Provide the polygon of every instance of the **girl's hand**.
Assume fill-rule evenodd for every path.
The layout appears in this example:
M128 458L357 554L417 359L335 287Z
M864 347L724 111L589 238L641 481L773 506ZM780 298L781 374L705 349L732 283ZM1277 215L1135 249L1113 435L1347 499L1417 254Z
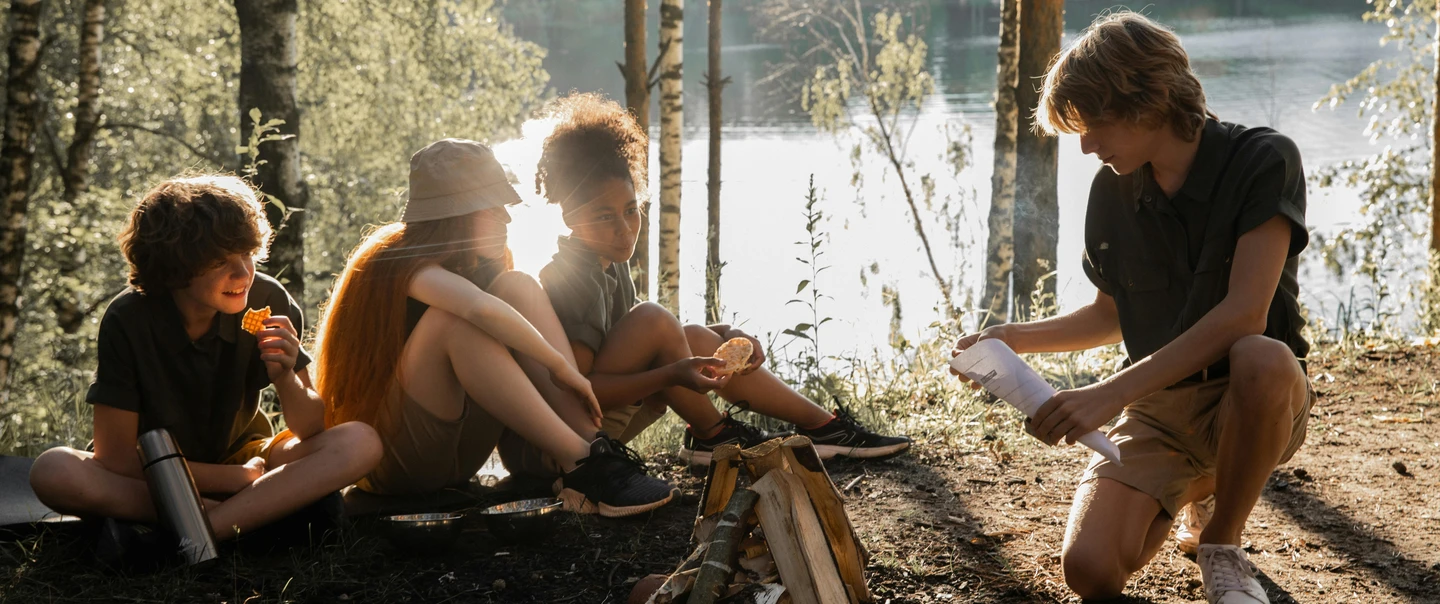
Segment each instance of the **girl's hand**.
M986 329L978 333L966 335L958 340L951 352L952 358L958 356L966 350L982 340L997 339L1004 341L1001 331L1002 325L997 325ZM981 385L972 381L952 367L948 371L953 375L957 376L962 383L969 383L971 389L980 389Z
M578 396L587 406L596 428L601 428L603 412L589 380L576 369L565 362L557 371L552 369L551 376L552 382L559 387L569 390Z
M683 387L702 394L721 389L727 385L732 376L718 376L718 372L724 368L726 364L724 360L713 357L692 357L672 363L669 367L671 374L669 382L673 385Z
M239 478L230 493L235 493L249 486L266 473L267 469L265 459L260 457L253 457L246 463L238 467L239 469Z
M745 368L738 372L737 375L746 375L760 368L765 360L764 348L759 340L740 330L731 328L722 336L726 340L737 338L745 338L751 342L753 352Z
M298 359L300 344L297 333L289 318L284 315L275 315L263 321L264 328L256 334L261 359L265 362L267 373L273 384L294 375L294 368Z
M1105 381L1091 386L1059 392L1037 410L1034 416L1026 422L1026 431L1048 445L1056 445L1063 438L1069 445L1077 442L1080 437L1097 430L1114 417L1130 402L1114 394Z

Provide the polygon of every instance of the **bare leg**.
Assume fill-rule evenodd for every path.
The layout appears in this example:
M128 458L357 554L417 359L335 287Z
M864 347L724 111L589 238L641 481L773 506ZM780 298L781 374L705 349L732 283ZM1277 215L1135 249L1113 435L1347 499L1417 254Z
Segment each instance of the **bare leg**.
M1158 501L1148 495L1112 479L1103 477L1083 483L1077 488L1068 523L1062 553L1062 564L1066 583L1080 598L1100 600L1118 597L1132 574L1149 562L1166 539L1172 520L1162 509Z
M1306 379L1291 350L1281 342L1262 336L1249 336L1234 344L1229 353L1232 374L1229 388L1220 403L1220 432L1215 483L1216 506L1214 514L1200 536L1200 543L1240 545L1243 527L1264 486L1290 442L1294 418L1304 407L1309 396Z
M537 329L553 347L561 353L572 365L576 365L571 345L547 295L533 277L519 271L509 271L498 276L488 287L487 291L511 305ZM515 354L516 360L542 397L562 420L584 439L593 440L597 432L586 403L572 392L558 386L552 381L550 371L538 362L523 355Z
M577 461L589 455L589 443L562 421L541 396L505 346L477 327L449 313L433 308L426 312L408 338L402 360L405 392L430 412L443 419L459 418L466 393L497 420L553 457L567 471L574 468Z
M595 359L592 372L606 374L632 374L656 368L693 356L684 328L669 311L652 302L644 302L634 308L612 327ZM723 417L706 395L679 386L663 390L671 408L698 432L708 432L719 427ZM600 401L606 407L632 404L636 401Z
M818 427L834 417L831 413L798 393L762 366L748 375L737 375L719 393L727 402L747 401L750 409L763 415L776 418L806 428ZM698 325L687 325L684 329L693 356L711 356L723 342L722 338L709 328Z
M207 509L217 539L224 540L274 521L357 480L377 464L382 451L379 438L370 426L355 421L334 427L302 441L293 439L272 460L276 467L225 501ZM38 496L51 507L67 513L102 516L140 521L155 521L155 509L145 482L111 472L95 460L92 453L60 447L41 454L32 470L32 484Z

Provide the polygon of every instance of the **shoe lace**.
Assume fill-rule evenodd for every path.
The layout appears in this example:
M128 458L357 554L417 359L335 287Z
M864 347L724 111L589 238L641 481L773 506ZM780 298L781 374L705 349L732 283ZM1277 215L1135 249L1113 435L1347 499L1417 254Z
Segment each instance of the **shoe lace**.
M832 400L835 406L835 417L840 421L849 425L858 430L866 430L861 423L841 401L838 396L833 396Z
M735 419L727 414L724 420L725 424L740 433L743 440L750 441L761 437L764 433L757 427L752 425Z
M635 466L639 473L648 475L644 459L636 451L617 439L606 437L608 445L608 451L591 455L579 460L580 465L598 457L614 458Z
M1216 596L1228 592L1237 591L1244 592L1249 590L1249 583L1245 580L1251 576L1252 568L1250 564L1237 549L1227 548L1213 550L1209 555L1210 577L1213 585L1206 585L1207 590Z

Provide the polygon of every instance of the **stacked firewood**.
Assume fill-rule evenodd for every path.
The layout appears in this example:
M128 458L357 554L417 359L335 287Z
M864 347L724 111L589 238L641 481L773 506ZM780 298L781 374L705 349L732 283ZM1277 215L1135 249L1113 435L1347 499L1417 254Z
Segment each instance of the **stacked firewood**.
M807 437L772 440L744 451L733 445L722 446L714 452L692 538L694 552L643 601L649 604L701 604L724 603L767 604L853 604L873 602L862 572L869 556L854 533L839 494Z

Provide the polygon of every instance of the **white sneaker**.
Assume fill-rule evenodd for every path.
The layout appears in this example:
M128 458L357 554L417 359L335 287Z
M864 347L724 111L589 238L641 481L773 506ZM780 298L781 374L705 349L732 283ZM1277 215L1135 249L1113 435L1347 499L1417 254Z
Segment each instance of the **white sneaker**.
M1188 504L1182 508L1176 520L1174 532L1177 548L1184 553L1194 555L1199 544L1200 536L1213 514L1215 506L1215 499L1213 494L1205 499Z
M1249 560L1242 548L1232 545L1202 544L1197 547L1197 560L1201 568L1204 589L1207 600L1210 604L1269 604L1268 598L1255 576L1258 570Z

